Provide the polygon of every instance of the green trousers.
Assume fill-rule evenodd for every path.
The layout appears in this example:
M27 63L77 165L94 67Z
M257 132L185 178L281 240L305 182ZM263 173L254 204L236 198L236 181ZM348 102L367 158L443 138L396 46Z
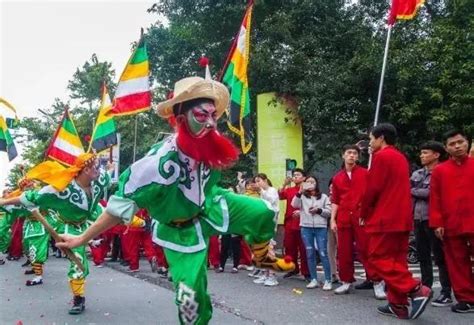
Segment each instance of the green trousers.
M0 220L0 253L3 253L7 251L10 245L11 241L11 219L8 215L4 215Z
M274 220L275 212L262 200L236 194L223 190L215 194L213 198L208 201L204 215L186 228L182 229L169 226L168 231L175 233L169 237L181 238L182 243L186 241L186 233L194 227L200 231L197 236L203 239L207 247L210 236L218 234L236 234L244 236L247 242L251 244L267 242L273 237L275 226ZM212 307L210 297L207 292L207 258L208 252L207 248L194 252L186 252L185 248L178 250L165 247L164 251L168 262L170 266L169 270L171 274L176 291L176 303L178 307L179 319L182 324L208 324L212 316Z
M86 256L86 250L85 246L81 246L71 249L75 254L81 261L85 269L83 273L74 262L70 261L70 264L68 272L68 277L70 280L85 279L89 273L89 269L88 260ZM58 221L56 229L59 234L67 234L77 236L81 235L87 228L87 226L85 222L80 225L76 225L65 223Z

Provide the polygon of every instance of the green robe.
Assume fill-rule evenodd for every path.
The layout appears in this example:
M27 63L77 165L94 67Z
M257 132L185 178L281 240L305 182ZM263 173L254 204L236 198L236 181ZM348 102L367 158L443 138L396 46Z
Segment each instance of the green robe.
M25 192L21 195L21 203L28 208L52 209L57 212L57 217L58 221L56 227L57 233L64 234L79 235L83 233L92 222L95 221L102 212L102 207L99 203L110 183L110 176L106 172L101 172L97 180L93 181L91 185L91 197L89 197L83 189L74 180L61 192L48 185L39 190L33 190ZM85 272L81 272L73 262L68 273L69 278L74 279L85 278L88 274L88 265L85 253L85 247L81 246L73 250L83 263L85 268Z

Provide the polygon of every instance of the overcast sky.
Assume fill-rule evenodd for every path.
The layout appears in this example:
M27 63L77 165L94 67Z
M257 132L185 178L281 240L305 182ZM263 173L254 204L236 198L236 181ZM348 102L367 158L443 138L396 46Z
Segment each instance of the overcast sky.
M99 60L111 62L118 78L130 55L131 43L138 40L141 27L148 27L159 18L155 15L145 12L154 1L137 0L131 1L110 0L94 1L86 0L40 1L0 0L0 96L6 99L16 107L19 117L38 115L38 108L48 108L56 97L66 100L68 96L67 85L77 67L82 66L95 52ZM6 170L18 162L18 157L9 164L4 153L0 153L0 190L4 185ZM8 116L8 111L4 107L0 107L0 114Z

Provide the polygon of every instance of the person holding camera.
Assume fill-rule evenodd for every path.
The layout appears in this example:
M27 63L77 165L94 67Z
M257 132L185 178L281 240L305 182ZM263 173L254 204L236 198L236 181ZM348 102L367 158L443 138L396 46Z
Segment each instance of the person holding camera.
M327 248L327 229L328 219L331 215L331 203L329 197L320 191L319 187L319 183L316 177L310 176L302 184L299 191L293 199L291 203L293 208L300 210L300 218L301 236L306 249L306 253L311 280L307 287L310 289L318 287L316 264L316 253L318 250L323 267L325 278L323 290L328 291L332 289L331 272Z

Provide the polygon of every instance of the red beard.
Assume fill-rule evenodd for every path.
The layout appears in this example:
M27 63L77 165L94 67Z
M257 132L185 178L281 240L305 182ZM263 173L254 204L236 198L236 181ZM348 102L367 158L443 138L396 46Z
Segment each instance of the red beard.
M233 143L226 137L215 130L213 130L201 138L192 137L183 122L177 128L178 132L177 141L178 148L187 155L199 162L203 163L210 168L217 169L222 169L230 167L238 160L239 151Z

